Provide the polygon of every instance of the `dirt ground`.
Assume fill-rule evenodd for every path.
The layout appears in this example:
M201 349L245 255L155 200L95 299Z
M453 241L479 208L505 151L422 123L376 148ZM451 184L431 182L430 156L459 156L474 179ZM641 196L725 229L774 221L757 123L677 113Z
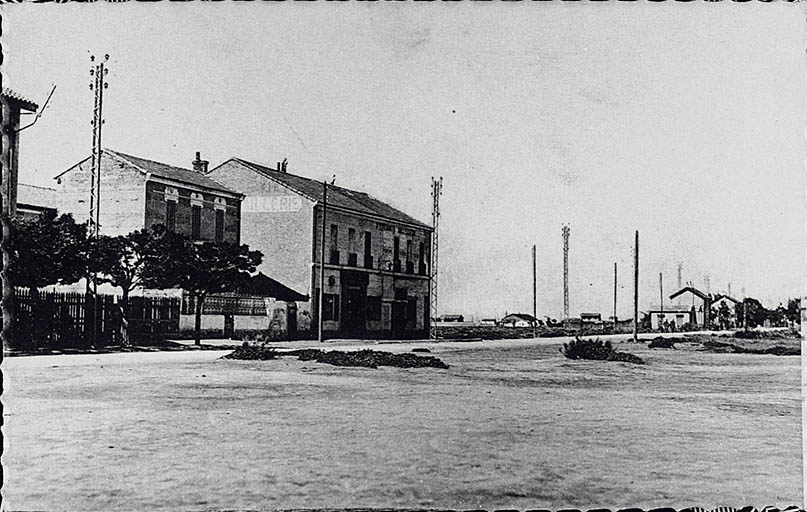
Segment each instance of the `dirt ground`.
M509 508L743 506L803 504L801 442L800 357L705 353L688 343L675 350L649 350L643 343L614 345L644 358L647 365L565 360L555 339L459 343L371 345L376 350L404 351L426 346L451 369L341 368L284 358L271 361L222 360L218 351L17 357L4 360L5 508L62 510L350 507ZM358 349L367 344L349 343L333 348Z

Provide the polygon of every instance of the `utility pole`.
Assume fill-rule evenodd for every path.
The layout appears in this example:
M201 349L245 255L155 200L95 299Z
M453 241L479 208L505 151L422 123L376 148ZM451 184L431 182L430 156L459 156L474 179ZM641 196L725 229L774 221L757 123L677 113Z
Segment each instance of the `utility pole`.
M613 304L613 313L614 333L616 333L617 325L617 261L614 264L614 281Z
M318 298L318 342L324 342L324 335L323 331L324 323L324 316L323 311L325 283L325 274L324 270L326 250L325 251L326 237L326 219L327 197L327 181L323 179L323 199L322 203L321 240L320 255L319 278L320 288Z
M439 243L440 196L442 195L442 176L438 179L432 178L432 197L433 201L432 220L432 225L433 229L431 241L431 258L430 291L430 313L431 319L437 318L438 296L438 265ZM436 327L430 322L430 339L437 339Z
M659 282L660 304L660 309L661 313L660 317L663 317L664 313L664 306L663 285L663 279L661 271L659 274Z
M639 286L639 233L636 229L635 236L634 261L634 307L633 338L634 342L638 342L638 300L639 294L638 290Z
M100 194L102 147L103 105L103 91L109 86L105 79L108 70L104 64L110 59L107 53L101 61L91 66L90 75L94 78L89 88L94 91L94 103L92 124L93 128L93 145L92 150L88 229L89 238L98 238L100 228ZM91 345L97 345L98 327L98 306L97 277L95 273L90 273L87 278L86 295L86 307L88 311L84 320L93 323L89 329ZM95 56L91 55L91 62L95 63ZM85 322L85 332L87 327Z
M567 323L569 319L569 294L568 271L568 255L569 247L568 242L570 233L570 229L568 225L564 224L562 228L563 246L563 285L564 289L563 304L563 309L564 323Z
M534 321L533 326L533 331L534 337L537 337L537 266L536 247L535 243L532 247L532 266L533 288L533 317Z
M682 289L682 274L683 262L678 261L677 266L677 291ZM676 299L676 303L679 304L681 303L681 296L680 296Z

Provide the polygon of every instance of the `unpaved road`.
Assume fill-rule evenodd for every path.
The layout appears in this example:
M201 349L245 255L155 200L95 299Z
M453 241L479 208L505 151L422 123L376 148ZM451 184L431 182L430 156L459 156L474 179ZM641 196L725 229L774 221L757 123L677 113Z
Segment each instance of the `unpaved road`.
M654 351L628 343L618 348L645 357L647 365L566 360L558 352L557 340L504 342L373 345L374 350L402 351L425 345L451 369L339 368L287 358L265 362L220 360L221 351L20 357L5 359L5 508L63 510L343 507L518 508L702 506L802 504L800 377L799 357L699 353L690 348ZM344 343L327 348L361 348L361 344Z

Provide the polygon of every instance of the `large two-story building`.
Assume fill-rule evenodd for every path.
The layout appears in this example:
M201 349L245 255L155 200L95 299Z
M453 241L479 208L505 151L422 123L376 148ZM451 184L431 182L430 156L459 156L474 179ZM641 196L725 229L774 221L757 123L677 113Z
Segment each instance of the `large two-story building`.
M318 323L319 293L323 292L323 332L328 337L384 337L407 338L427 336L430 326L429 303L430 287L429 268L432 227L365 193L328 184L326 200L323 183L286 172L285 162L273 168L236 158L232 158L208 172L209 177L244 195L241 219L241 240L264 254L261 270L268 275L277 276L289 287L312 298L299 312L304 315L310 314L311 335L315 335ZM323 209L325 213L325 240L324 283L320 283L321 248Z
M148 229L157 224L163 224L170 230L180 232L195 240L239 243L241 202L243 195L210 178L206 173L208 162L201 160L198 153L191 169L181 168L104 148L101 158L100 209L99 224L101 233L108 235L122 235L140 229ZM91 177L91 156L55 176L57 205L60 212L71 212L78 222L85 222L89 215L89 201Z

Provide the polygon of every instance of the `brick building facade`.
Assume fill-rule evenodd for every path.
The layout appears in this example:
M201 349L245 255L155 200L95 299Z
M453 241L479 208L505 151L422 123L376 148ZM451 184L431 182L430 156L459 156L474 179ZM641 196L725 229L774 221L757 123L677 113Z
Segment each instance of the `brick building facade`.
M207 162L200 160L198 152L192 170L176 167L110 150L104 148L101 159L100 214L100 229L103 234L120 235L159 224L198 240L240 243L240 219L242 195L206 176ZM72 213L78 222L85 222L89 215L90 174L91 156L56 176L57 206L60 211Z
M431 227L364 193L329 185L327 196L325 231L326 254L323 304L324 334L329 337L400 338L426 337L430 326L429 304L430 284L429 274ZM318 303L321 286L319 280L323 192L323 183L287 173L284 164L275 169L233 158L210 171L208 176L246 195L242 205L241 240L265 255L260 269L300 293L308 293L312 300L300 308L300 315L310 315L310 322L299 322L312 325L311 335L315 335L318 322Z

